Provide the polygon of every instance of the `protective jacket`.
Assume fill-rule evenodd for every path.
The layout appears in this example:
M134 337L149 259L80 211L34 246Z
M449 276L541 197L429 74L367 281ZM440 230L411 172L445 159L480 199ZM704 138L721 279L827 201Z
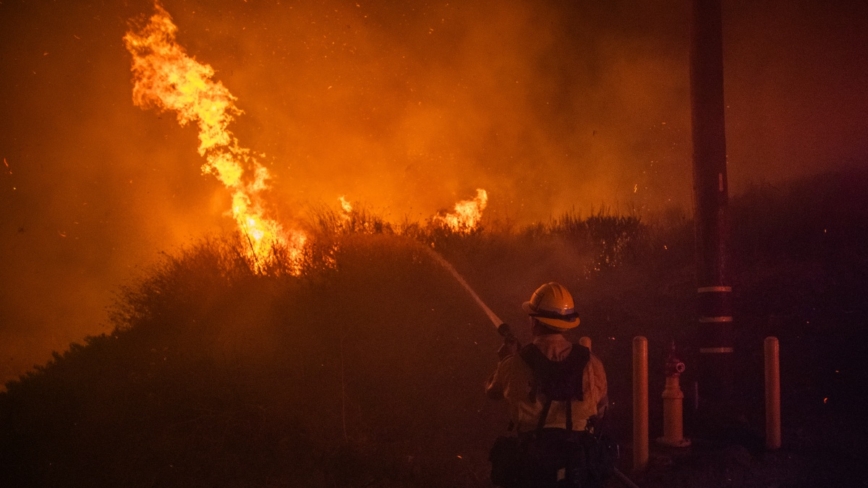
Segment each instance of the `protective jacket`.
M516 427L519 433L532 431L538 428L541 416L548 399L539 390L539 385L535 384L533 371L527 359L529 355L525 354L513 354L502 359L486 385L486 393L491 397L497 397L501 395L507 400L510 419ZM584 431L589 418L600 413L607 403L607 381L602 363L595 355L589 354L586 361L580 360L584 365L581 377L581 398L575 398L569 401L571 412L570 418L573 431ZM574 347L583 347L570 343L562 334L549 334L535 337L531 347L536 347L545 358L555 362L574 361L581 354L572 354ZM568 417L565 409L568 402L552 398L548 412L543 423L544 428L566 429Z

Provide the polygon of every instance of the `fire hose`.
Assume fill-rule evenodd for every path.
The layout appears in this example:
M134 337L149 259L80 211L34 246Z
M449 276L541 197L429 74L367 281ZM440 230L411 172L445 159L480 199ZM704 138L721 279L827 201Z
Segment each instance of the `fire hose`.
M499 334L508 340L515 340L509 325L502 321L482 300L478 295L450 263L438 253L428 246L424 248L429 252L430 256L444 268L451 273L458 282L469 294L493 323Z
M453 275L456 280L468 293L484 312L496 328L498 333L506 339L514 341L515 338L508 324L501 320L482 300L478 295L450 263L438 253L428 246L424 246L433 259ZM630 488L640 488L634 482L618 469L614 467L614 473L617 478Z

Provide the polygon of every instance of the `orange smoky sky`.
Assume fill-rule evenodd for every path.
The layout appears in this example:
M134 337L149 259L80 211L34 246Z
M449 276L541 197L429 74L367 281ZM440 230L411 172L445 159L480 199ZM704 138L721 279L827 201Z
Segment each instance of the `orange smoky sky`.
M468 0L443 2L238 0L228 1L165 0L162 4L179 28L177 40L193 58L211 66L243 112L230 127L242 145L256 152L272 174L270 201L277 218L290 221L316 205L338 206L341 195L394 220L422 220L485 187L490 198L485 218L522 224L542 220L573 210L586 214L601 207L651 213L674 205L690 211L691 184L687 1ZM118 286L133 279L159 257L210 233L233 229L228 192L211 176L202 174L195 126L179 127L175 114L140 109L132 103L130 61L122 36L155 12L149 0L99 1L0 0L0 247L0 379L10 379L87 335L109 330L105 310ZM864 135L868 110L868 7L861 2L759 1L724 2L725 78L730 182L734 193L753 182L776 181L865 162L868 146Z

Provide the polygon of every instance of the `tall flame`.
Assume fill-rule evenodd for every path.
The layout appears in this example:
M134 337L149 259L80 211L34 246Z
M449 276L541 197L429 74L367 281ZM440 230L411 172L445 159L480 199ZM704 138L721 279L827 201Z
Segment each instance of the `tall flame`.
M175 111L180 124L197 123L199 130L199 152L206 160L202 167L203 173L213 174L232 194L232 214L244 241L248 242L247 256L256 271L261 272L274 256L275 249L286 249L291 262L296 262L301 255L306 238L300 231L286 232L279 223L266 217L260 192L268 188L269 172L249 149L242 147L228 127L235 117L243 113L234 103L236 99L222 83L213 79L215 73L211 66L200 63L186 53L185 49L176 42L175 36L177 29L168 13L158 3L147 24L136 32L130 31L123 37L126 47L132 55L133 102L142 109L153 108L159 111Z
M435 221L439 222L449 228L454 232L466 234L471 232L476 229L482 217L482 213L487 206L488 196L486 190L482 189L477 189L477 195L473 199L457 202L454 208L454 212L443 215L434 216Z

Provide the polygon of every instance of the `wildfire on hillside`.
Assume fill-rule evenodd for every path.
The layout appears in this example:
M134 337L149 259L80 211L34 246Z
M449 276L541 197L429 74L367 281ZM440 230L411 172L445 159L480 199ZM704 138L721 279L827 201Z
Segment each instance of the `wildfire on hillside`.
M200 63L186 53L185 49L176 42L176 27L167 11L157 4L147 24L137 31L128 32L124 37L125 45L132 55L133 89L133 103L142 108L176 112L179 124L197 123L199 130L199 152L206 160L202 167L203 173L213 174L232 194L231 213L236 222L242 241L248 243L247 257L255 271L262 272L275 257L276 249L286 249L291 264L299 262L306 239L305 234L298 230L287 231L276 221L266 216L262 191L268 188L270 174L250 149L241 146L228 127L235 117L243 112L235 106L235 98L221 82L213 79L214 71L210 65Z
M247 258L255 272L263 273L277 257L276 250L285 250L290 270L299 273L308 236L300 230L288 230L280 223L266 215L266 206L263 191L267 189L271 176L252 151L241 145L229 128L235 117L243 113L235 104L236 99L219 80L215 80L213 68L194 59L176 41L177 26L164 8L156 3L155 12L144 26L125 35L124 42L132 56L133 102L141 108L175 112L181 126L194 122L199 128L199 154L206 159L201 171L213 175L230 191L232 198L231 214L236 222L242 242L247 242ZM488 199L487 191L479 188L474 199L457 202L453 212L434 216L432 221L456 233L467 234L477 229ZM343 196L339 197L345 225L353 211L351 203Z
M477 229L481 219L482 213L487 206L488 198L486 190L482 189L477 189L477 193L475 197L471 199L461 201L455 204L453 212L435 216L433 220L456 233L467 234Z

